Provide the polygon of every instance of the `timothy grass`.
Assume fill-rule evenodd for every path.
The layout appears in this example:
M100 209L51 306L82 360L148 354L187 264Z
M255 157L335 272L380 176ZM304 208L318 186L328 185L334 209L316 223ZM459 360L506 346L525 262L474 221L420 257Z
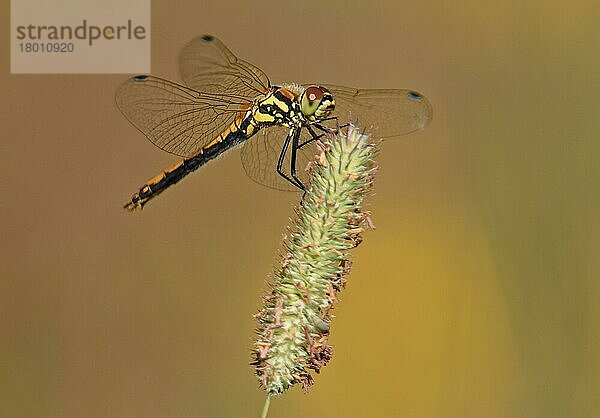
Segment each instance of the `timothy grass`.
M351 265L350 250L360 244L362 231L373 228L368 213L362 210L363 201L369 194L377 169L374 159L376 148L358 128L351 126L344 132L330 135L318 144L318 154L310 168L312 178L283 243L283 255L270 280L269 290L263 299L263 307L256 316L258 337L254 346L252 364L261 386L266 390L268 397L266 410L271 396L281 394L295 384L300 384L305 391L314 381L311 371L318 374L331 358L333 350L328 342L333 308L338 299L339 292L344 288Z

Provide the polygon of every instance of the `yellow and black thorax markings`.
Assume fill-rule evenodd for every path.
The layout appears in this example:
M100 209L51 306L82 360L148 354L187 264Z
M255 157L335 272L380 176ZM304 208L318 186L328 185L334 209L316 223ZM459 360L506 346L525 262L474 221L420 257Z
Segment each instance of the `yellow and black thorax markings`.
M273 87L271 91L263 98L256 101L253 107L253 121L257 126L254 128L267 125L282 125L286 126L299 125L302 121L302 117L298 96L288 89L284 87Z
M283 125L285 126L300 125L302 121L302 116L297 95L285 87L273 87L264 97L256 99L254 103L245 111L240 112L228 128L212 141L197 152L200 154L220 143L226 141L229 135L233 133L241 133L248 139L264 126L275 125Z

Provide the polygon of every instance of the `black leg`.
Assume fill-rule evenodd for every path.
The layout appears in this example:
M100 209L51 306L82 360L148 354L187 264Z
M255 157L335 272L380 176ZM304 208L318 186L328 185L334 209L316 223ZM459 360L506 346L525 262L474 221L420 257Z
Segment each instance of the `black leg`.
M299 148L299 140L301 129L298 129L294 135L292 142L292 144L290 170L291 177L296 181L300 188L304 191L306 191L304 184L297 178L296 173L296 164L297 152Z
M323 119L316 123L314 123L314 126L324 132L334 133L334 134L338 132L340 128L338 116L332 116L327 118ZM336 128L330 128L322 124L326 121L331 121L329 120L335 120L335 122Z
M284 163L286 153L290 143L295 136L299 135L299 130L294 130L289 133L286 138L279 157L276 169L279 175L292 184L302 190L305 190L302 183L298 183L288 176L282 171L283 161ZM294 162L292 166L294 165L295 161L295 155L296 154L292 153L292 159Z
M331 120L335 119L337 126L335 130L331 128L325 126L320 123L315 123L311 125L307 125L305 126L311 135L311 139L308 140L300 144L298 148L301 148L306 145L312 142L321 138L328 133L336 133L341 129L349 126L349 123L342 125L337 124L338 118L336 117L331 117L323 120L323 121L327 120ZM324 133L318 134L314 131L313 126Z
M314 126L325 133L329 132L330 133L335 133L339 131L340 129L348 127L351 124L347 123L340 126L337 117L335 117L336 121L336 129L333 129L323 125L320 123L316 123L312 125Z
M319 134L319 135L315 133L316 132L312 129L311 125L306 125L305 127L311 135L311 139L308 140L300 144L299 144L298 148L301 148L307 144L319 139L325 135L325 133Z

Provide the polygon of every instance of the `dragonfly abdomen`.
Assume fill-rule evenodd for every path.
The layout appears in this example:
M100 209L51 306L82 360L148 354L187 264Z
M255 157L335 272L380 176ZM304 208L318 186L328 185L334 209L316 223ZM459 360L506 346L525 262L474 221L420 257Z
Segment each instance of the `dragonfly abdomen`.
M250 136L249 129L241 129L237 120L229 128L213 141L204 147L191 157L182 159L173 165L165 169L161 173L147 181L132 197L130 201L125 204L124 208L132 211L138 208L142 208L147 202L161 193L170 186L175 184L189 174L226 151L246 140Z

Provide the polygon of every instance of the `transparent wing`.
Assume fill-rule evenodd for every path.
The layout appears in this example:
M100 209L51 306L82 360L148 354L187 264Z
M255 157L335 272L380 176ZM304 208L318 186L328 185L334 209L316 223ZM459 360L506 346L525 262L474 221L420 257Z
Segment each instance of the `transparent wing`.
M221 93L227 92L240 98L254 98L267 92L270 87L269 79L258 67L238 58L216 37L209 35L204 35L190 41L183 49L179 58L180 74L186 85L196 90Z
M335 98L335 109L332 116L337 116L339 123L354 122L362 129L373 132L376 138L390 138L410 133L424 128L432 120L432 107L426 97L415 91L406 89L359 89L325 84Z
M168 152L184 157L188 157L213 140L227 128L238 114L247 110L255 99L269 91L270 84L267 76L255 66L234 56L220 40L209 35L204 35L189 42L181 52L179 62L181 75L188 87L161 78L150 76L139 76L131 78L120 87L116 94L117 105L126 117L156 146Z
M271 126L262 129L243 144L241 151L242 164L247 175L257 183L273 189L285 191L301 191L278 174L276 168L289 128L278 126ZM296 175L306 187L309 182L309 174L307 169L318 153L318 149L315 140L298 150L296 158ZM282 165L282 170L289 175L291 162L291 143ZM299 142L303 143L311 139L310 133L303 127Z
M188 157L213 140L231 124L236 116L250 107L251 101L232 92L201 92L158 77L148 76L137 76L129 79L119 87L116 93L117 106L130 122L137 128L156 146L177 156Z

